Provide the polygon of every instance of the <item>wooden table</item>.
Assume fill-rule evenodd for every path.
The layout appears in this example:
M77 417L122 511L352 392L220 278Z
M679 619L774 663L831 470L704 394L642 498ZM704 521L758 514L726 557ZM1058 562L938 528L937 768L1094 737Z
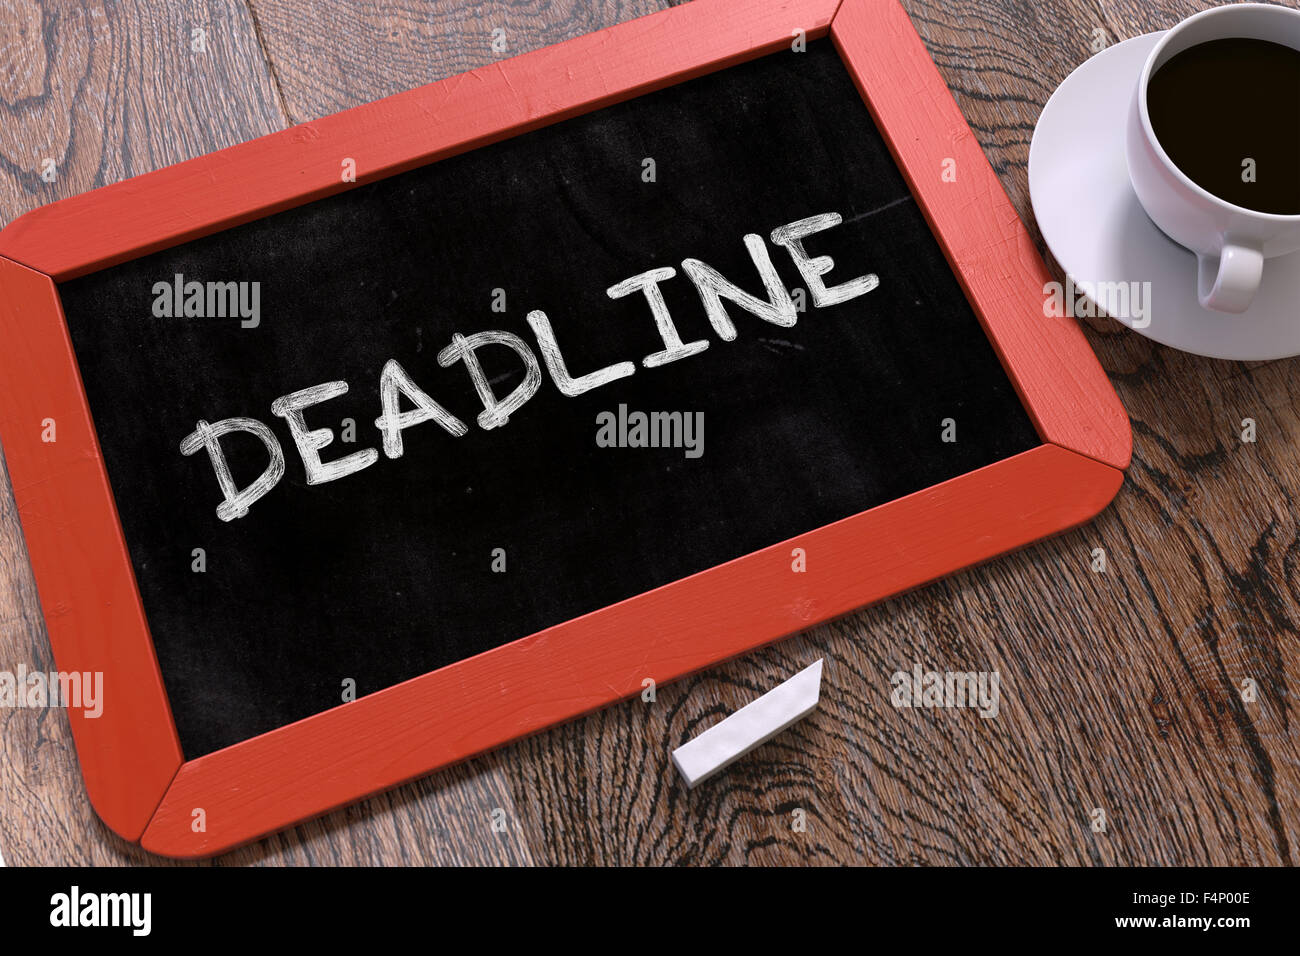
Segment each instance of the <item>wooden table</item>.
M1300 629L1300 364L1227 363L1178 354L1101 319L1087 333L1134 422L1134 461L1115 504L1091 525L659 690L656 703L628 702L230 853L217 864L527 863L1290 864L1300 862L1300 737L1290 725ZM39 205L494 61L492 30L503 27L512 53L539 47L659 9L660 0L554 0L550 3L374 2L13 2L0 6L0 222ZM1035 236L1025 173L1030 140L1040 108L1060 81L1099 46L1168 26L1206 5L1196 1L902 0L1017 208ZM155 859L107 832L88 805L63 711L0 710L0 852L9 864L134 864ZM697 791L685 792L670 766L669 750L821 655L827 661L820 709L809 719ZM0 668L53 668L8 477L0 476ZM917 663L934 670L998 670L1004 691L999 717L986 720L969 710L895 710L888 675ZM1241 441L1245 418L1256 421L1257 441ZM1092 570L1095 548L1106 550L1106 573ZM54 159L57 179L41 178L44 159Z

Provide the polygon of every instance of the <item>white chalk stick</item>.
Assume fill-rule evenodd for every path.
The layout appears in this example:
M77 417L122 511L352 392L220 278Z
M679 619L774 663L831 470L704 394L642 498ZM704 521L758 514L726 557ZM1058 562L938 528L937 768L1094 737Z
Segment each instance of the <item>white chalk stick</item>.
M803 718L818 704L823 660L819 659L813 664L672 752L672 759L688 785L692 788Z

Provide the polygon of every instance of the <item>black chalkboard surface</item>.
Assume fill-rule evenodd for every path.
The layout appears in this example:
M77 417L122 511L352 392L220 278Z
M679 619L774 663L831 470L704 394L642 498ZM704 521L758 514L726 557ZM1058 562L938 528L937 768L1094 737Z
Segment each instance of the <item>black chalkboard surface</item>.
M830 40L813 41L804 53L778 53L61 284L64 310L185 757L191 759L340 704L345 680L364 695L1029 449L1041 443ZM793 328L780 328L729 304L736 340L718 337L681 262L695 257L758 297L764 289L742 237L830 211L843 223L807 239L808 253L835 259L827 284L872 272L880 286L841 304L806 308ZM506 424L486 431L474 422L482 406L464 366L437 361L455 335L505 329L540 351L525 315L544 310L574 376L621 361L637 363L636 373L568 398L548 378ZM404 452L331 482L309 485L285 420L271 413L274 399L324 382L347 381L349 391L303 411L309 428L335 431L322 460L379 448L380 372L394 358L423 390L469 427L457 438L430 421L403 431ZM239 416L265 422L285 449L285 476L241 518L219 520L221 495L208 455L179 452L196 423ZM597 419L618 410L703 413L702 455L679 448L599 447ZM155 284L187 281L259 282L258 318L157 316ZM671 265L678 274L659 285L682 339L710 341L700 354L650 369L640 359L664 348L643 295L612 299L605 289L633 275ZM250 483L266 466L267 452L256 438L234 433L223 440L236 484ZM515 353L499 346L477 353L498 396L523 379ZM791 290L804 285L789 256L769 244L776 270ZM956 421L957 442L942 441L944 419Z

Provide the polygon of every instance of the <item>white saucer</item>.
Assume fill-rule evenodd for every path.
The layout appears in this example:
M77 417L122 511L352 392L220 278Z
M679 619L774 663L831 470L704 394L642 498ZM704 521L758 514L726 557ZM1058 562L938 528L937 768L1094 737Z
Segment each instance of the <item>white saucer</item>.
M1032 207L1044 239L1062 269L1077 282L1150 282L1149 324L1139 328L1142 320L1115 318L1146 337L1177 349L1214 358L1241 360L1268 360L1300 355L1300 253L1265 260L1262 283L1249 310L1238 316L1202 309L1196 297L1196 256L1166 237L1144 214L1128 179L1124 145L1127 113L1139 73L1151 48L1163 34L1153 33L1124 41L1093 56L1069 75L1045 105L1032 138L1028 169Z

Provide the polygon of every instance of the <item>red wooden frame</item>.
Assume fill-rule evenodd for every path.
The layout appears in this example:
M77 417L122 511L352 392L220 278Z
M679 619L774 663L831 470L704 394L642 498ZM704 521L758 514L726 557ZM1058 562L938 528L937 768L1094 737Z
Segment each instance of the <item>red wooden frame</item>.
M0 231L0 431L58 668L103 672L111 700L97 720L69 711L89 797L110 829L156 853L184 857L209 855L641 691L644 677L666 681L1086 521L1105 507L1119 489L1132 442L1127 417L1075 322L1042 314L1043 286L1052 279L898 0L699 0L34 210ZM183 760L55 283L353 187L338 181L339 156L355 157L362 184L786 47L796 31L832 37L1042 438L1035 449L195 760ZM798 545L818 555L804 575L789 574L790 547ZM44 419L57 421L57 442L41 441ZM203 808L207 830L194 833L192 812ZM941 178L947 159L956 161L956 182Z

